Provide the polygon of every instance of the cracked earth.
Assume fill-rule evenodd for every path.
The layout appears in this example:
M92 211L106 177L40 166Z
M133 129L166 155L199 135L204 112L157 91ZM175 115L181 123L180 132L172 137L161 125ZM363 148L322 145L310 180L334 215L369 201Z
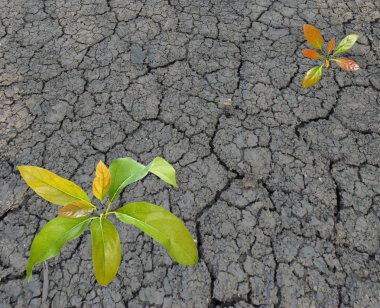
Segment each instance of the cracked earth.
M244 0L145 0L0 0L0 203L0 307L329 307L380 307L380 130L379 71L380 5L378 1ZM42 265L37 266L30 284L25 280L25 267L32 239L46 222L55 217L58 207L42 200L26 187L15 167L20 164L39 165L72 180L90 192L95 165L100 159L109 164L114 158L130 156L146 164L157 155L165 157L177 170L179 189L173 189L152 175L129 188L122 196L123 202L146 201L162 205L183 219L197 241L201 261L194 268L174 264L162 248L136 229L116 223L122 243L122 264L115 279L107 288L97 285L92 271L90 235L88 231L80 238L66 245L59 256L48 261L49 285L46 299L42 297L44 271ZM304 73L316 64L300 55L306 45L302 30L305 21L320 28L326 40L335 37L338 41L348 34L356 33L362 36L348 55L362 66L358 72L348 73L335 68L324 75L319 86L305 90L300 87Z

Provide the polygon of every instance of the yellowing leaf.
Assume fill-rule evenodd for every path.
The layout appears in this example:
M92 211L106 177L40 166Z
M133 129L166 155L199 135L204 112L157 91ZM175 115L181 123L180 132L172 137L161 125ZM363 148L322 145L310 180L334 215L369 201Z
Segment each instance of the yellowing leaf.
M69 217L74 218L86 216L92 212L96 207L89 203L84 201L75 201L66 205L58 211L59 216Z
M101 161L100 160L96 168L96 176L93 182L93 190L94 196L102 202L103 202L104 199L109 190L111 182L111 176L109 171L105 164Z
M324 62L326 69L329 70L330 66L330 61L326 59Z
M198 261L198 254L196 246L190 233L182 221L170 212L159 206L144 202L136 202L124 206L116 210L115 214L118 219L127 224L132 224L150 236L155 240L164 246L167 251L172 258L179 263L186 265L195 265Z
M334 50L335 44L335 40L333 37L328 43L327 50L328 54L329 54Z
M334 55L337 54L341 54L346 52L350 49L352 48L356 41L359 37L359 35L353 34L351 34L342 39L342 40L338 45L334 53Z
M33 240L30 252L30 256L27 265L27 277L29 280L33 268L36 264L40 263L57 255L61 249L67 242L80 236L86 228L91 218L77 218L57 217L46 224Z
M154 174L167 183L175 187L177 187L176 178L176 174L175 170L171 164L166 161L166 160L160 157L156 157L147 167L149 171L150 172Z
M310 59L317 60L315 59L320 59L321 57L321 56L317 51L310 49L307 49L303 50L303 55L308 58Z
M345 57L341 57L343 58L334 59L338 66L347 71L355 71L359 69L359 66L355 61Z
M320 32L317 28L313 26L308 24L304 24L304 35L309 44L315 48L322 50L323 44L323 40L322 36Z
M109 284L117 274L121 258L120 249L120 241L118 233L113 224L107 219L103 217L95 218L91 224L92 248L92 256L94 269L97 282L102 285L105 286Z
M70 203L74 201L81 200L85 201L90 202L89 198L83 190L78 186L72 182L61 177L55 174L48 170L41 168L33 166L18 166L18 170L20 171L21 175L30 188L43 198L55 204L61 205L65 205Z
M303 88L307 88L312 86L319 82L322 76L323 66L324 65L319 65L321 66L316 66L309 70L306 74L302 82L302 84Z

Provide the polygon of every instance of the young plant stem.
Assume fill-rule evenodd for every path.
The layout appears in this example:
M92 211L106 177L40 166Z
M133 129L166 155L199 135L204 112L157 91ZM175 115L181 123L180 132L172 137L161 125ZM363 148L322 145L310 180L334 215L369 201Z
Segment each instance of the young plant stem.
M110 211L112 212L106 212L104 216L106 217L112 214L116 214L116 212L114 211Z
M43 281L42 294L41 303L42 301L42 306L43 308L48 307L47 299L48 295L49 286L48 267L48 265L46 261L44 261L43 264Z
M108 213L111 207L112 202L109 202L106 210L106 215Z

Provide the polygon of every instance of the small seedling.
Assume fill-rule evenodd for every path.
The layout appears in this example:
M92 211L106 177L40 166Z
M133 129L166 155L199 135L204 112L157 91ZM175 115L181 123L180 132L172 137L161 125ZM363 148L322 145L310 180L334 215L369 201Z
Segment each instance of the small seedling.
M333 38L328 42L326 52L323 51L323 39L320 31L315 27L308 24L304 24L304 35L309 44L320 51L321 53L311 49L307 49L303 50L303 55L308 58L314 60L323 59L323 64L314 67L307 72L302 82L302 87L307 88L313 86L319 82L322 76L324 65L328 71L329 70L331 61L335 62L341 68L347 71L354 71L359 69L359 65L354 61L345 57L335 58L335 56L346 52L352 48L359 36L355 34L351 34L345 37L338 45L334 52L335 44L335 39Z
M149 165L145 166L128 157L114 160L108 169L101 160L96 167L96 175L92 186L94 196L103 203L107 194L109 202L106 211L94 217L88 216L97 209L85 192L77 185L45 169L33 166L17 166L25 182L39 195L46 200L63 207L57 212L59 216L47 223L33 240L26 271L27 278L30 279L33 267L38 264L59 254L62 247L69 241L79 237L91 222L90 230L92 239L92 257L95 276L98 283L105 286L113 280L118 271L121 258L119 233L107 216L114 214L121 222L135 226L164 246L170 256L180 264L189 265L195 265L198 261L198 252L192 236L182 221L170 212L159 206L145 202L136 202L125 205L114 211L110 211L112 203L117 199L125 187L143 178L150 172L154 174L170 185L177 187L175 170L167 161L160 157L156 157Z

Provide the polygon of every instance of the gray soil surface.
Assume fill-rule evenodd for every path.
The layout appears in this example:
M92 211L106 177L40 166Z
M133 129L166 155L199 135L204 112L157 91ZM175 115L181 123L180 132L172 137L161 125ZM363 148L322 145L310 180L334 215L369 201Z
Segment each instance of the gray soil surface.
M380 88L379 69L380 5L379 1L251 0L0 0L0 233L0 307L357 307L380 307ZM100 159L109 164L114 158L130 156L146 164L157 155L167 159L177 170L179 189L173 189L152 175L132 186L122 196L123 202L146 201L162 205L183 219L197 241L201 261L194 267L184 267L173 262L163 248L134 228L115 222L122 240L122 262L116 279L107 287L96 285L91 260L91 240L89 232L64 247L60 255L48 261L49 283L47 298L43 300L43 265L36 266L31 282L25 280L25 268L32 239L47 221L55 217L59 207L46 202L31 191L21 179L16 167L21 164L42 166L72 180L90 192L95 165ZM335 37L338 42L347 34L356 33L362 35L349 54L362 68L352 74L335 67L326 73L318 86L304 90L300 85L304 73L318 63L301 56L302 49L307 48L302 29L305 21L320 28L326 40Z

